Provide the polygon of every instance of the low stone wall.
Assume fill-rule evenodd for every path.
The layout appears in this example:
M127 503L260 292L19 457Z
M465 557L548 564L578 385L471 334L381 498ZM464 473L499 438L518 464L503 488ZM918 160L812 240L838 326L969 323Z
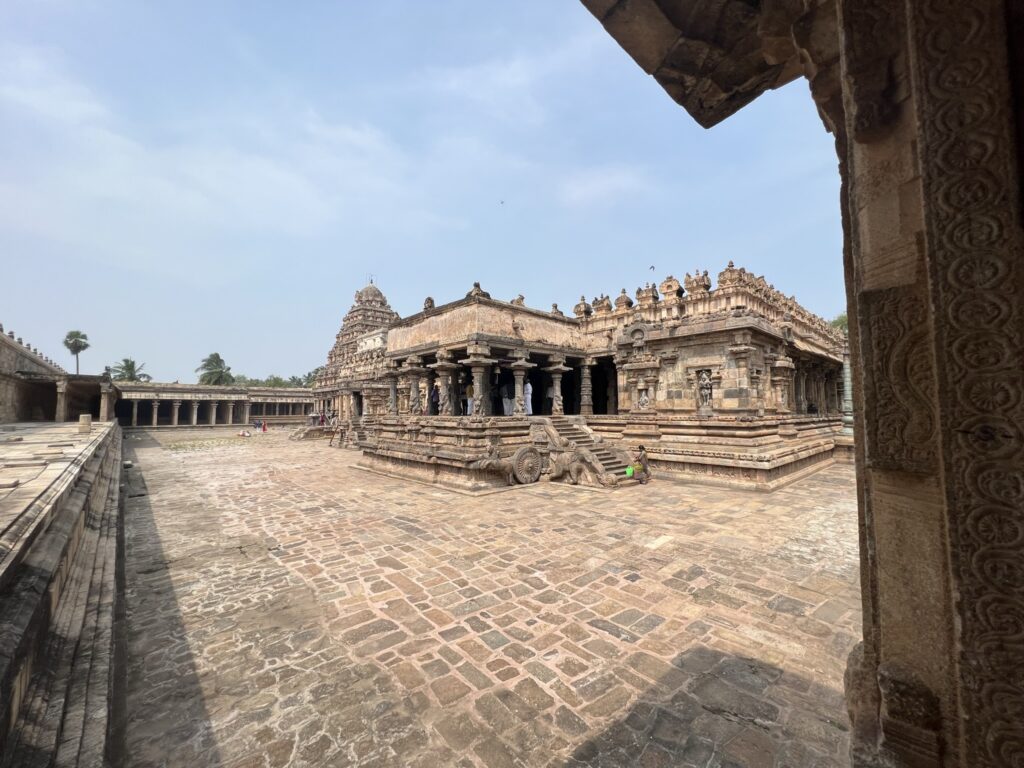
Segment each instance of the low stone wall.
M646 448L653 470L686 480L717 485L764 490L772 490L830 465L834 460L841 420L838 416L800 416L759 418L631 416L587 416L587 425L610 442L624 444L631 450L642 444Z
M43 765L96 766L116 763L115 739L107 738L115 725L109 715L111 702L122 694L123 667L117 649L123 629L123 582L118 578L121 563L120 524L121 432L115 423L95 425L89 433L79 433L77 424L20 425L0 431L0 617L0 766Z

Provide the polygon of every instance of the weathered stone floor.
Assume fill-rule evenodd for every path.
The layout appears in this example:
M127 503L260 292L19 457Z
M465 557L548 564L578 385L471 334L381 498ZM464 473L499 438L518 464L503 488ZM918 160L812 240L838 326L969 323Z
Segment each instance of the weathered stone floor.
M359 455L270 433L245 440L194 441L170 451L146 435L126 442L139 468L132 471L126 526L130 646L128 760L133 766L489 766L730 766L807 768L846 765L847 727L841 691L845 659L860 631L853 468L833 467L769 496L663 482L605 493L550 484L474 498L359 471L352 466Z

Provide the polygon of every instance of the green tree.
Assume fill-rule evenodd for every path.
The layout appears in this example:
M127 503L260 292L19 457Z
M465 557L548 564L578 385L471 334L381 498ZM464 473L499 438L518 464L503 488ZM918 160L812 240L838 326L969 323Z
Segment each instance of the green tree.
M200 373L199 380L199 384L212 385L229 385L235 383L235 377L231 374L231 370L219 353L213 352L203 359L200 365L195 372Z
M830 323L830 325L844 331L848 331L848 320L847 315L845 312L836 316Z
M309 387L314 386L317 378L324 372L324 366L320 366L306 374L303 378L303 382L302 386Z
M112 380L135 382L146 382L151 381L151 376L143 372L144 364L137 364L132 358L123 358L120 362L109 368Z
M288 387L304 387L304 381L303 377L295 376L291 376L288 381Z
M269 374L261 383L262 386L277 388L288 387L288 382L282 377L275 374Z
M79 372L79 354L90 347L87 335L77 330L73 330L68 332L63 342L64 345L75 358L76 362L76 376Z

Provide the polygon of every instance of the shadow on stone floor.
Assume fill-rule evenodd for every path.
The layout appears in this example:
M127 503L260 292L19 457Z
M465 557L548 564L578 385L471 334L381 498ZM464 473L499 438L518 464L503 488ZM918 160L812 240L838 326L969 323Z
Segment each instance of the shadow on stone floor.
M127 768L186 766L193 768L221 768L223 764L216 744L197 669L171 579L168 562L155 520L144 477L138 465L137 447L159 445L146 435L124 441L124 458L135 465L124 473L126 558L127 674L125 755L121 764ZM181 750L169 755L165 748L168 743L184 745Z
M761 661L722 652L700 645L678 654L652 685L626 713L608 729L578 747L562 768L762 768L841 768L847 765L848 727L842 693ZM663 663L649 656L651 665Z

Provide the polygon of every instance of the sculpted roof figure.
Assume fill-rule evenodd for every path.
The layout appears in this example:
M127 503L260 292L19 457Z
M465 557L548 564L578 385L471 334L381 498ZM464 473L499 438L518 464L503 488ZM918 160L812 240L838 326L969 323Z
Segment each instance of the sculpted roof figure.
M472 288L466 295L467 298L474 297L491 298L490 294L482 289L479 282L474 282Z

